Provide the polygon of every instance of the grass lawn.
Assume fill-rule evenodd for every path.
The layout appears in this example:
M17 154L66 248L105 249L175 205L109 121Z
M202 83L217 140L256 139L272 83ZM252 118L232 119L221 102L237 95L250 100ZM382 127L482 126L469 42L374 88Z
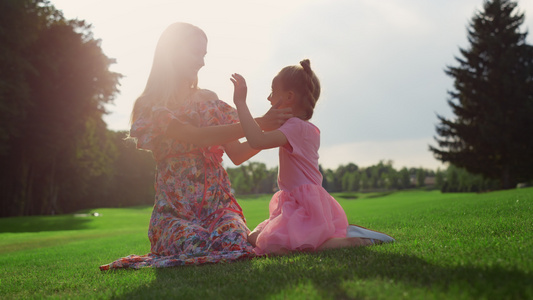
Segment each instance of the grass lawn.
M338 249L312 254L295 254L282 257L258 258L234 263L161 269L124 270L100 272L98 266L130 254L147 254L150 248L146 233L151 210L150 206L118 209L102 209L80 212L87 214L98 212L100 217L68 215L40 217L0 218L0 299L40 298L197 299L406 299L533 299L533 188L478 194L442 194L436 191L408 191L389 194L333 194L345 209L350 222L391 234L397 241L391 244L360 248ZM269 195L251 199L239 200L251 229L268 216Z

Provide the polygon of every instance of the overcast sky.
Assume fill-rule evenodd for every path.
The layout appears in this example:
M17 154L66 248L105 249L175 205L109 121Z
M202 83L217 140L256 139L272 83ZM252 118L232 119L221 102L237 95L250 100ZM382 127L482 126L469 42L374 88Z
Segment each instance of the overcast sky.
M219 98L232 105L232 85L229 79L231 73L239 72L247 79L250 108L255 116L261 115L270 107L267 99L273 77L283 66L297 64L302 58L309 58L322 84L322 93L311 121L321 129L320 162L324 168L333 168L352 162L364 168L383 160L392 160L395 168L407 167L444 168L428 150L428 144L434 144L435 126L438 122L436 114L453 117L446 100L453 81L443 73L447 65L457 65L453 57L459 55L459 47L467 47L466 28L474 13L482 7L483 0L275 0L261 1L243 0L187 1L153 0L149 1L127 0L50 0L69 19L82 19L93 25L94 38L102 40L101 46L106 55L117 60L112 70L123 74L119 94L112 105L107 106L110 114L105 117L109 130L129 130L129 113L135 99L143 90L150 69L156 42L163 30L171 23L181 21L193 23L205 31L209 40L206 65L199 73L199 85L217 93ZM519 10L525 12L526 18L522 30L533 29L533 0L518 0ZM268 150L252 159L273 167L277 165L277 150ZM226 158L225 165L234 166Z

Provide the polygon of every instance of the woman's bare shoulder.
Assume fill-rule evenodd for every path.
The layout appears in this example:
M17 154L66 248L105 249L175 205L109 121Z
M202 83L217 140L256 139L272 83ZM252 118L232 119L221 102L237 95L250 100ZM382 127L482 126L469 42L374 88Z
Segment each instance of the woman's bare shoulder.
M214 101L219 100L218 95L214 92L210 90L204 89L198 89L193 95L193 102L199 102Z

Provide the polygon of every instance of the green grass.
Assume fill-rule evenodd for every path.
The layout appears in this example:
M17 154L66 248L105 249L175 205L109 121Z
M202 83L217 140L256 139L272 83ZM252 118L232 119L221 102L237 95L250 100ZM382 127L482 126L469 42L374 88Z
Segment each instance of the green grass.
M123 270L107 272L99 271L98 266L130 254L145 254L150 250L146 234L151 208L99 209L81 213L99 212L101 217L48 216L48 217L0 218L0 299L51 298L72 298L163 299L167 298L194 299L216 298L269 299L533 299L533 188L479 194L442 194L436 191L411 191L388 194L334 194L345 210L350 222L389 233L397 239L396 243L363 248L338 249L312 254L295 254L282 257L258 258L234 263L162 269ZM239 200L251 229L268 216L269 195Z

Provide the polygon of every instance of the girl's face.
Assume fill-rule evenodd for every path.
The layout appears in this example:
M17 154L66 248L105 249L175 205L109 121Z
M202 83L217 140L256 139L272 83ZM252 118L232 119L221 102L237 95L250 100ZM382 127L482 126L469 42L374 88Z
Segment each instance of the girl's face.
M198 72L204 65L204 58L207 52L207 40L202 36L198 35L192 38L191 38L189 43L178 54L177 60L179 61L180 74L186 78L184 79L194 80L197 78Z
M272 82L272 90L269 96L267 97L268 101L270 101L272 106L276 106L279 105L278 108L283 108L290 107L291 105L288 100L289 100L291 91L284 91L281 84L280 80L276 77L275 77Z

